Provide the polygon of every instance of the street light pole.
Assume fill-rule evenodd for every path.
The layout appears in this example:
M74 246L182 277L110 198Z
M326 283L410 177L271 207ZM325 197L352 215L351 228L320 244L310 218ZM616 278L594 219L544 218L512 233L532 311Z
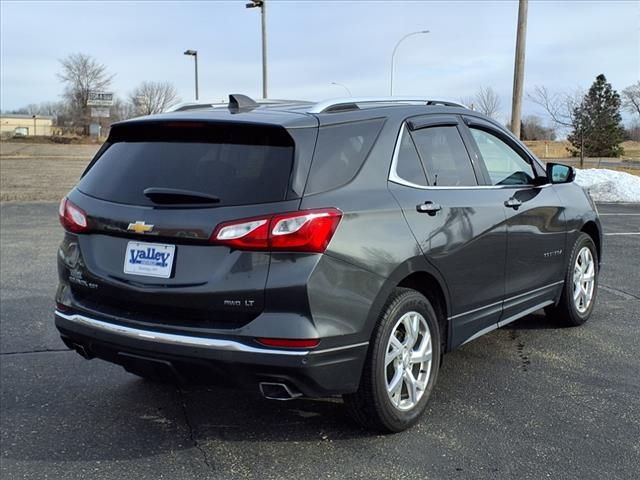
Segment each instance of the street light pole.
M423 30L421 31L417 31L409 33L400 38L396 44L393 50L391 58L390 81L390 95L393 96L393 89L394 67L394 60L396 52L400 44L406 39L411 36L421 34L426 34L431 32L428 30Z
M266 20L266 0L251 0L251 3L246 3L245 8L260 8L261 12L261 27L262 49L262 95L264 99L268 98L267 89L268 78L267 71L267 43Z
M335 82L331 82L331 85L339 86L345 89L348 94L349 98L353 96L349 88L345 85L341 83Z
M189 49L184 52L184 55L192 56L194 57L195 65L195 96L196 102L199 98L198 85L198 54L197 50L195 50Z

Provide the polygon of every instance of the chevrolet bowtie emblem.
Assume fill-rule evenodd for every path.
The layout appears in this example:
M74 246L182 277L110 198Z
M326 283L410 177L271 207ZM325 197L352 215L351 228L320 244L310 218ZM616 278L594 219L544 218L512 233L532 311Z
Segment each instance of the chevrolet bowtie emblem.
M136 221L135 223L131 223L129 224L127 229L128 231L132 231L136 233L146 233L152 231L154 225L148 225L143 221Z

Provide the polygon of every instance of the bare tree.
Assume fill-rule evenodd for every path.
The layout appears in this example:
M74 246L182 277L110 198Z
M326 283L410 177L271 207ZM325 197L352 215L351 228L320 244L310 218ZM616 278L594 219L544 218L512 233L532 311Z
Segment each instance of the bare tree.
M640 117L640 80L634 84L627 87L622 91L622 108L633 114L638 114Z
M527 92L527 99L543 108L553 123L562 128L571 128L575 127L577 120L576 115L577 109L582 103L584 96L584 92L578 90L572 93L562 93L552 92L543 86L535 86L533 92Z
M61 116L65 114L67 110L66 105L62 102L43 102L38 105L39 110L39 114L54 117L56 120Z
M38 104L32 103L26 106L6 113L20 114L25 115L44 115L53 117L57 117L60 113L64 111L65 107L63 102L42 102Z
M40 104L31 103L33 104L28 104L26 108L28 112L28 114L33 116L42 114L41 108Z
M464 97L460 97L459 102L464 105L468 107L469 109L474 110L476 109L475 106L476 101L474 96L466 96Z
M521 121L521 136L523 140L556 140L556 133L554 128L544 126L540 118L536 116L530 115L524 117Z
M639 141L640 141L640 121L635 120L630 126L625 129L626 139L626 140Z
M128 119L136 116L136 107L128 100L123 100L120 98L114 98L114 102L110 110L110 118L114 121L119 121Z
M179 102L176 89L170 82L153 82L145 81L134 90L130 95L131 102L136 108L137 115L150 115L160 113Z
M109 88L114 75L109 74L105 65L99 63L92 57L86 54L80 53L74 53L60 60L62 70L58 75L59 79L65 84L65 91L64 96L71 112L73 121L87 128L90 120L89 112L87 104L90 92L95 91L103 91Z
M480 112L490 117L495 117L499 112L501 105L499 97L495 91L490 87L483 87L481 86L479 91L475 96L475 109Z
M2 113L8 114L23 115L28 115L30 110L26 107L19 107L21 108L7 110L3 110Z
M41 114L40 107L40 105L36 104L30 104L26 106L27 113L32 116Z

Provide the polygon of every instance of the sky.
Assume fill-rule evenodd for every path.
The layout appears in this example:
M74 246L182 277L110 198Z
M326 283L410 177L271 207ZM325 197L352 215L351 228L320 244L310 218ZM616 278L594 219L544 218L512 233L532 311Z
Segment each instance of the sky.
M409 37L399 45L395 59L394 94L456 100L474 95L481 86L493 88L500 95L502 119L507 121L510 112L518 1L291 1L267 0L267 32L269 83L269 97L314 100L346 96L346 89L331 82L343 83L354 96L388 96L391 54L397 41L407 33L427 29L430 33ZM0 1L0 109L11 110L33 103L58 100L64 88L55 74L60 71L59 59L76 52L88 53L115 74L111 90L124 99L141 81L168 81L175 85L183 102L194 100L193 58L183 55L184 49L198 50L200 100L220 101L230 93L243 93L256 98L261 96L260 9L245 9L245 1ZM539 84L559 93L588 88L598 74L603 73L618 91L640 79L640 1L529 1L524 85L526 93ZM524 114L538 114L542 111L525 98Z

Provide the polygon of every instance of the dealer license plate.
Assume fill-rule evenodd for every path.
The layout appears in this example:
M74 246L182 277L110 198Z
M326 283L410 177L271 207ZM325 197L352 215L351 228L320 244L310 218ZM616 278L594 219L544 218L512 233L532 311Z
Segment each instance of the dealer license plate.
M171 277L175 253L175 245L160 244L130 241L127 245L124 262L124 272L128 274L165 278Z

